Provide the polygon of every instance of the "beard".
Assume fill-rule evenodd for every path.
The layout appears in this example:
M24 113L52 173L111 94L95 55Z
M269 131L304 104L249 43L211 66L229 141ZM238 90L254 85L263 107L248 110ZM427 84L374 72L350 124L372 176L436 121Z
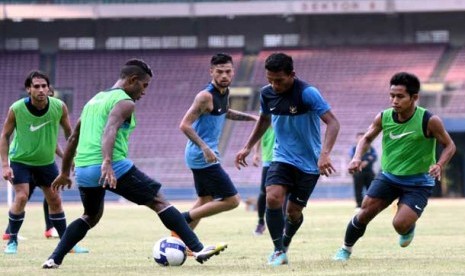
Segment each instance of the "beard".
M215 79L214 81L215 85L222 88L226 88L230 86L229 85L231 84L231 81L217 82Z

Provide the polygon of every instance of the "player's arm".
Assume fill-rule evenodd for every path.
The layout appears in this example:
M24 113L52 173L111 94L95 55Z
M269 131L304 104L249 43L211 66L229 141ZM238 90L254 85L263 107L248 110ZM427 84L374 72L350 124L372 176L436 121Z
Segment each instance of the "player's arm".
M443 149L440 156L438 161L430 167L429 172L431 176L440 179L442 169L450 160L455 153L456 149L455 144L446 130L441 120L437 115L433 115L428 121L427 132L428 136L436 138L437 142L442 145Z
M203 151L204 157L206 162L210 163L217 162L217 158L215 154L197 133L192 126L195 121L203 114L209 112L213 111L213 99L210 93L206 91L202 91L197 94L192 104L182 119L179 127L182 132L196 145Z
M66 187L71 188L72 182L70 176L71 169L73 164L73 160L75 155L78 144L80 133L81 120L78 120L73 131L72 132L67 141L67 144L62 154L62 164L60 173L51 185L52 189L56 190L63 189ZM58 151L58 145L56 149Z
M245 159L250 153L251 150L254 146L260 139L269 127L271 123L271 114L267 114L261 113L255 126L244 147L236 154L235 163L236 169L240 169L241 166L246 167L248 165Z
M363 154L370 148L371 144L374 140L379 134L382 130L382 113L379 113L371 124L368 129L358 143L356 149L355 153L348 167L349 173L353 173L356 172L361 171L362 159Z
M67 144L63 153L62 158L62 163L61 174L63 174L69 177L71 170L74 158L78 144L80 133L80 129L81 123L80 119L79 119L75 127L67 141Z
M63 158L63 150L59 144L57 144L57 146L55 150L55 153L58 157Z
M256 144L254 148L254 154L252 158L253 160L253 166L258 167L260 163L261 159L261 139L259 139Z
M336 171L332 164L330 157L330 154L334 146L337 137L339 132L340 126L339 122L334 114L331 110L329 110L320 116L321 120L326 124L326 128L324 140L322 148L318 162L318 166L321 174L328 176Z
M131 117L135 109L135 102L131 100L122 100L115 105L111 111L108 118L104 131L102 139L102 152L103 160L101 170L101 175L100 182L103 186L108 185L112 188L116 187L117 180L112 167L113 155L114 146L118 130L123 123Z
M62 106L62 111L63 109L62 115L60 120L60 124L63 129L65 137L67 140L70 136L72 131L71 123L70 122L68 109L66 105L66 104L63 103Z
M258 120L258 116L246 113L231 109L229 109L226 115L226 118L231 120L242 121L256 121Z
M9 108L8 114L3 126L1 135L0 140L0 153L2 165L2 173L4 179L11 182L14 177L13 171L11 169L9 165L9 160L8 156L9 148L10 138L16 126L16 121L14 112Z

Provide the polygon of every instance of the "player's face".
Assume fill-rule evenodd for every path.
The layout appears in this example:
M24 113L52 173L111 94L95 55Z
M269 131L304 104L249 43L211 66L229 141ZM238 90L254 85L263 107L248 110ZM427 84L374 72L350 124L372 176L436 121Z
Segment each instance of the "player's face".
M233 76L234 76L234 69L232 64L230 63L225 63L227 64L223 64L213 65L210 69L210 74L215 85L221 88L227 88L231 84Z
M145 78L141 79L137 78L137 76L132 76L128 86L125 90L132 99L136 101L141 99L142 96L145 95L146 88L149 86L151 79L150 75L145 75Z
M410 95L407 91L405 86L401 85L392 85L390 89L390 99L392 108L397 112L400 113L407 111L408 111L415 106L415 102L418 96L419 95L415 94L411 96Z
M46 101L49 93L49 87L46 80L42 78L33 78L31 84L31 86L27 88L27 91L33 100L33 101L37 102Z
M288 74L282 71L278 72L273 72L266 70L266 77L272 88L276 93L283 93L289 90L292 86L294 81L295 73Z

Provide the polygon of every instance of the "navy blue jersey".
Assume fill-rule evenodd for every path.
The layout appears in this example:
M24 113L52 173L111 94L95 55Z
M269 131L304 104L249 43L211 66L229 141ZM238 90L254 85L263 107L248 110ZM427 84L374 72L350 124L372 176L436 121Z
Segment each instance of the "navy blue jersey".
M330 107L328 103L322 97L318 89L299 79L295 79L294 83L290 90L284 93L275 93L270 85L266 86L261 89L261 113L272 115L272 127L274 128L276 137L274 149L273 161L284 162L295 166L306 173L319 174L319 170L317 165L321 150L320 125L320 116L329 111Z
M202 114L192 125L197 134L215 153L218 160L220 160L219 155L218 146L221 133L223 129L226 114L229 108L229 89L226 90L224 94L221 94L211 82L205 87L204 91L208 91L213 96L213 110L209 113ZM190 140L188 140L185 151L185 159L188 167L192 169L198 169L210 166L217 163L207 163L204 158L202 150Z

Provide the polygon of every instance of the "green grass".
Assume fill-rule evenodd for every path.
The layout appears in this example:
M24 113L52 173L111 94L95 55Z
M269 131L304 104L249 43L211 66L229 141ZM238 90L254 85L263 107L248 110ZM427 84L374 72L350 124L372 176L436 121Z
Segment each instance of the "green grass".
M91 254L68 254L60 268L55 271L42 270L40 266L53 250L57 243L56 239L48 240L43 237L44 226L41 205L31 203L27 208L26 218L20 233L29 239L20 242L18 255L0 255L0 275L158 275L343 275L456 275L465 273L465 199L456 200L431 200L424 214L417 224L416 237L408 248L400 248L397 243L399 238L390 224L395 210L390 207L378 216L369 226L363 238L356 244L351 260L345 263L332 262L331 258L342 242L346 226L354 211L352 201L311 201L305 211L304 223L295 237L288 254L290 265L274 268L266 266L266 259L272 248L268 232L258 238L252 235L256 220L256 213L248 211L242 204L238 209L202 220L196 231L205 245L221 241L229 242L228 249L201 266L190 257L182 267L159 267L150 256L154 242L160 238L169 234L156 215L146 208L130 204L121 204L109 203L105 206L105 213L99 225L88 233L80 245L91 249ZM82 213L82 205L66 203L65 208L69 223ZM3 205L0 209L3 222L0 226L3 231L7 221L7 208ZM175 202L181 211L189 208L190 203Z

